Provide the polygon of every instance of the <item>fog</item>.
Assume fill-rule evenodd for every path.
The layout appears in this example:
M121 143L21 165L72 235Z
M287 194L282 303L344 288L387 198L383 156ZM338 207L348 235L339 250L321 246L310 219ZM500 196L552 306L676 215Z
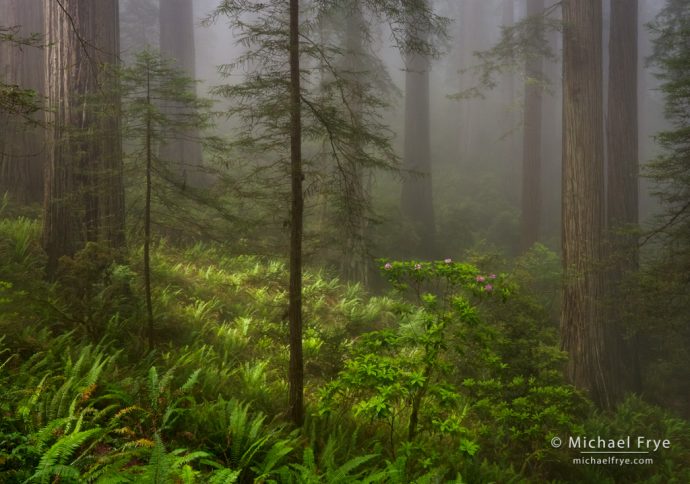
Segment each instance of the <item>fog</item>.
M514 59L502 59L507 67L495 76L496 86L489 88L483 87L479 96L469 99L453 99L454 95L481 83L472 69L482 63L475 53L489 50L500 41L502 26L510 26L526 17L524 2L501 0L437 1L432 6L440 15L450 19L445 40L439 46L439 54L430 63L430 118L433 197L440 241L452 239L454 243L444 245L444 250L459 252L486 242L508 253L516 253L519 238L517 223L519 219L521 166L525 78L524 66ZM545 35L556 57L545 62L542 110L542 224L540 240L557 251L560 245L561 83L561 32L553 31ZM205 95L216 85L242 82L247 68L239 68L224 76L219 75L219 66L231 63L247 49L239 44L223 15L209 21L218 2L214 0L194 0L195 78L199 79L198 92ZM648 29L644 26L653 19L663 5L662 1L645 1L640 4L639 27L639 149L641 163L658 155L653 136L663 127L663 108L653 70L644 66L651 51ZM371 54L381 59L396 89L390 106L383 114L394 134L394 145L401 156L403 149L405 66L404 57L395 46L389 26L380 22L372 31ZM122 24L124 52L133 52L142 47L142 41L157 45L157 26L140 12L157 8L153 0L146 2L122 1L122 20L131 22ZM378 206L374 208L388 219L396 216L400 179L377 174L378 188L373 195ZM643 178L640 183L640 216L643 223L650 221L656 212L656 201L650 194L650 183ZM604 12L604 72L606 77L609 15L607 6ZM234 124L231 120L221 123L220 135L230 136ZM560 13L545 2L551 18L558 20ZM216 99L220 108L229 101ZM137 18L147 25L136 24Z

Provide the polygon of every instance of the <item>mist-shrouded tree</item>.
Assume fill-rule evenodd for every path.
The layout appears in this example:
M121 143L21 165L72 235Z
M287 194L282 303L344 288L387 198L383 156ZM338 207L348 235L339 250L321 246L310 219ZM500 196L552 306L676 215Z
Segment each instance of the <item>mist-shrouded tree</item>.
M289 228L289 249L290 271L287 315L290 329L289 412L294 423L300 426L304 417L303 401L304 369L301 352L302 310L301 278L303 251L302 242L316 200L323 200L318 194L324 193L348 213L350 207L361 207L366 204L357 188L362 170L391 169L397 160L390 143L390 132L381 122L382 97L374 81L363 82L366 76L348 74L342 42L317 42L321 17L337 11L353 12L362 7L366 23L362 32L366 40L366 26L376 22L388 22L395 42L403 50L431 51L429 42L409 37L408 17L415 10L426 22L439 26L443 23L421 0L410 0L403 3L381 0L302 2L273 0L260 3L227 0L222 2L211 18L225 18L245 51L234 63L224 66L220 71L228 75L244 68L245 82L220 86L215 91L231 100L228 114L239 122L234 145L238 171L252 172L254 209L263 211L263 218ZM325 155L330 158L330 170L323 170ZM284 209L287 204L291 208L287 214ZM343 225L352 220L346 216Z
M120 0L121 57L124 62L134 61L135 56L144 49L158 48L160 41L160 29L159 0Z
M192 0L160 0L159 4L160 48L161 55L174 60L176 66L190 78L195 78L195 63L194 12ZM205 184L206 173L201 169L202 157L201 145L197 142L198 132L190 125L186 130L174 139L161 145L162 156L169 160L174 160L178 166L178 170L188 184L197 187ZM183 107L172 104L168 109L173 110L179 110Z
M188 77L168 59L164 59L149 49L136 54L132 63L120 70L120 86L123 104L122 113L123 133L126 140L126 176L130 210L143 213L143 262L144 288L147 317L147 334L149 347L153 347L155 340L154 314L152 304L150 259L156 226L164 225L162 212L168 207L175 207L173 200L192 196L192 190L184 188L184 180L177 171L176 160L165 158L160 146L175 140L179 133L193 126L198 131L211 126L210 103L197 97L194 92L195 81ZM206 142L212 145L218 145L214 137L196 139L200 144ZM166 108L173 103L182 109L172 111Z
M609 329L611 346L608 351L611 368L624 391L640 391L640 378L635 337L626 337L625 317L627 304L624 292L624 279L638 269L638 239L636 233L636 226L638 222L638 190L639 178L638 155L638 104L637 100L638 50L637 46L638 0L611 0L609 51L608 104L606 120L607 151L607 226L609 239L607 245L608 279L606 285L609 289L609 321L617 323Z
M119 53L118 1L114 0L94 2L84 0L44 1L46 40L49 45L45 50L46 90L48 101L46 121L49 126L45 168L45 187L43 243L48 255L48 271L53 271L62 255L72 255L88 241L104 242L116 248L124 244L124 191L122 177L122 157L115 69Z
M522 151L521 242L521 250L526 251L539 240L542 214L541 178L542 170L542 116L543 68L544 60L540 53L529 55L525 67L525 89L523 135ZM544 0L526 0L526 13L528 17L539 16L544 10ZM544 26L542 22L534 22L534 28L543 30ZM543 32L536 32L537 38L542 38Z
M609 333L602 303L605 295L603 266L604 208L604 151L602 61L602 5L600 0L569 0L563 4L563 76L563 114L562 251L564 275L561 312L561 346L568 353L567 374L573 385L586 391L598 405L607 408L614 404L618 384L610 367Z
M406 243L409 257L433 258L435 254L435 223L431 172L432 162L431 157L429 88L430 60L428 55L423 52L411 51L404 53L405 59L405 114L403 168L409 172L403 182L401 200L401 212L411 226L412 230ZM425 32L423 27L418 25L410 33L411 41L424 41ZM408 21L411 26L418 21L411 13Z
M44 59L40 36L43 31L43 0L3 0L0 4L0 52L0 85L2 91L0 101L0 195L6 192L19 203L37 203L43 201L43 183L42 162L44 146L39 141L42 137L35 113L40 104L39 97L44 91Z
M651 232L643 237L644 247L653 241L658 250L651 264L646 264L642 279L646 314L644 334L645 345L640 347L646 375L644 387L659 401L673 405L679 412L687 412L687 397L690 393L690 383L687 377L687 369L690 364L687 350L690 345L690 328L687 323L690 306L690 292L687 287L690 270L690 46L690 2L686 0L667 0L656 18L648 25L652 39L653 50L648 62L654 69L664 101L665 128L656 134L655 140L662 152L645 167L645 173L654 183L654 193L661 203L662 211Z

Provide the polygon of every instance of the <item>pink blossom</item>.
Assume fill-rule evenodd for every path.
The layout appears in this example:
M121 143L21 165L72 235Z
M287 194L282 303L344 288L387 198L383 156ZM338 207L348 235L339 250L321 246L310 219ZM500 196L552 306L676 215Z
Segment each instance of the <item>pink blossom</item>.
M420 270L422 268L421 264L417 263L414 268L416 269L414 270Z
M493 273L488 276L491 279L496 279L497 275L496 277L496 274L493 274Z
M453 261L452 260L451 258L447 258L443 261L447 264L449 264Z
M391 263L387 263L384 265L384 269L387 270L388 270L392 269L392 265Z
M480 283L482 283L486 280L485 279L483 276L479 275L476 277L476 281Z
M487 292L492 292L493 290L493 286L490 284L486 284L488 285L484 286L484 290Z

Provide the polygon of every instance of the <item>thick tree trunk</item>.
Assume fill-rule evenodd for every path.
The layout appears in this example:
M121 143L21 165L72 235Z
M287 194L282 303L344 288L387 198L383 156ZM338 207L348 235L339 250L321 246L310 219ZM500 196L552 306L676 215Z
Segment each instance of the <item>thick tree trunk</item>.
M603 407L612 406L617 382L612 381L607 352L607 333L601 307L603 292L602 262L604 215L604 164L602 86L602 0L568 0L563 3L564 43L563 113L564 119L563 158L562 242L564 278L561 318L561 330L562 346L569 356L567 368L568 377L576 386L589 392L593 400Z
M430 63L426 55L415 52L407 52L406 57L405 94L404 168L410 171L403 183L401 201L402 214L411 225L413 231L406 245L409 251L409 256L417 258L435 258L435 223L432 190L430 131L429 82Z
M289 303L288 314L290 333L289 337L290 347L289 380L289 412L294 425L301 426L304 421L304 404L303 400L304 372L302 345L302 243L303 221L303 204L301 144L301 97L299 51L299 0L290 0L289 62L290 66L290 108L291 120L290 124L291 182L291 226L289 272Z
M192 0L160 0L160 49L162 56L175 60L177 67L188 77L195 78L195 50L193 5ZM185 183L193 187L200 187L206 184L206 176L201 167L202 163L202 152L198 130L189 128L173 134L173 139L167 141L160 147L160 154L161 158L177 166L177 173ZM185 114L181 108L172 106L172 110L181 114Z
M27 121L11 114L0 114L0 185L0 196L7 192L18 203L35 203L43 201L43 170L44 146L40 141L43 137L41 128L29 126ZM44 55L40 48L24 46L19 47L9 42L0 42L0 80L9 85L16 85L23 89L31 89L37 92L39 96L44 94ZM17 37L22 38L43 33L43 0L0 0L0 21L4 27L18 27Z
M610 277L608 282L610 305L610 319L618 324L612 328L612 344L618 342L621 346L617 352L611 352L611 365L616 371L624 389L630 391L639 391L640 381L636 347L632 338L625 341L621 337L625 332L621 318L624 313L624 296L621 292L621 285L626 275L636 270L638 265L638 239L630 230L638 224L638 139L637 66L638 60L637 37L638 9L637 0L611 0L611 15L609 49L609 80L607 122L606 126L607 134L608 173L607 180L607 226L609 230L609 251Z
M72 254L87 241L104 241L115 247L124 244L124 192L122 180L122 162L119 123L119 100L113 90L115 79L111 66L116 65L119 47L118 8L117 0L101 0L97 2L82 0L65 0L59 3L52 0L44 0L46 37L51 46L46 49L46 77L49 108L45 119L49 125L45 175L45 214L43 240L49 259L49 272L55 269L59 257Z
M528 59L526 65L525 100L523 137L522 186L521 243L522 252L528 250L540 237L542 198L541 193L541 184L542 114L542 87L534 81L543 77L543 58L539 56ZM544 9L544 0L527 0L527 17L541 14Z

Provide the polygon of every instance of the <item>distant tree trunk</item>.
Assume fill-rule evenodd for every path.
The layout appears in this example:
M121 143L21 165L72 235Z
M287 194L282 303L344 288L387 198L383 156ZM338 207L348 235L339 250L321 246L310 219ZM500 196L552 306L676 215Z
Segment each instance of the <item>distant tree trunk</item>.
M563 112L564 116L562 225L563 229L562 250L563 254L564 280L561 315L561 330L562 346L569 356L567 370L570 381L579 388L586 390L599 406L609 408L613 404L616 382L612 380L609 364L606 328L601 306L603 287L602 263L604 215L604 171L602 69L602 0L568 0L563 3L564 47Z
M519 146L516 137L516 87L515 76L512 70L507 70L503 76L502 88L503 104L501 115L501 131L499 139L504 147L504 158L506 169L504 176L504 185L502 189L508 195L511 202L517 204L519 195L515 180L519 175L519 164L517 159ZM501 27L512 27L515 22L515 0L502 0L502 10Z
M146 133L145 138L146 168L145 210L144 233L144 274L145 298L147 313L147 328L149 351L152 351L154 347L154 324L151 287L150 248L152 239L151 235L152 177L152 163L153 159L152 146L152 138L153 134L152 119L151 82L150 76L151 70L150 59L147 60L146 83Z
M83 246L85 241L104 241L115 247L124 244L124 192L122 178L122 161L119 122L119 101L113 89L115 80L111 67L116 64L119 48L118 0L104 0L97 2L82 0L44 0L46 36L50 46L46 50L46 74L49 109L45 118L49 125L45 175L45 212L43 242L49 258L48 265L49 271L54 270L61 255L70 255Z
M611 364L617 370L619 379L626 390L639 391L640 381L637 351L633 339L623 342L620 336L624 331L620 315L625 314L624 297L620 289L625 276L638 268L638 238L629 231L638 224L638 179L639 175L638 160L637 68L638 51L637 46L638 0L611 0L611 14L609 52L609 80L607 121L606 125L607 133L608 174L607 181L607 226L609 230L609 251L610 277L607 285L610 289L610 320L618 322L618 326L612 329L612 343L618 341L623 345L618 352L611 352Z
M435 223L432 192L430 130L429 81L430 62L426 55L418 52L406 52L405 94L404 163L404 168L410 171L403 183L401 201L402 214L410 223L413 230L406 245L410 256L428 258L435 256Z
M41 129L29 126L26 122L10 114L0 115L0 130L2 134L0 141L0 196L6 192L16 201L22 203L37 203L43 200L43 165L44 150ZM9 42L0 42L0 80L9 85L16 85L24 89L31 89L42 95L44 91L44 54L39 48L26 46L19 47ZM16 35L21 38L43 33L43 0L1 0L0 5L0 21L4 27L20 27Z
M553 31L548 34L549 45L557 58L545 62L544 70L551 87L549 92L542 96L542 181L541 185L542 201L541 236L544 241L555 241L554 244L560 244L561 224L561 184L557 181L561 179L562 157L562 76L561 49L562 37L560 32Z
M176 66L191 78L195 78L195 50L193 5L192 0L160 0L160 49L162 56L175 60ZM184 132L176 133L174 138L161 145L161 158L172 163L177 166L178 175L182 178L183 182L193 187L199 187L206 184L206 178L201 168L202 160L202 153L198 130L185 128ZM179 112L181 108L172 107L173 111Z
M366 207L368 194L365 185L365 175L363 167L358 163L358 152L362 147L355 145L349 154L350 160L347 167L350 172L346 175L351 178L346 186L350 187L345 195L348 199L346 205L347 212L345 216L349 222L344 226L346 242L344 258L342 257L342 273L347 280L360 282L366 285L368 272L366 238ZM346 16L345 27L345 61L343 77L356 85L360 80L364 72L362 30L364 25L360 4L356 2L344 12ZM356 88L349 92L348 107L351 114L351 123L358 129L362 129L362 101L360 91Z
M290 333L289 337L290 349L289 378L289 405L291 419L295 425L302 426L304 419L304 370L302 346L302 260L303 202L301 144L301 96L299 50L299 0L290 0L289 64L290 68L290 115L291 191L292 195L290 224L291 228L289 265L289 301L288 314Z
M522 183L521 246L523 252L527 250L540 238L542 197L541 192L541 169L542 129L542 87L534 81L543 79L543 58L539 56L533 56L526 61L526 75L523 138ZM527 0L526 16L533 16L541 14L544 9L544 0Z

